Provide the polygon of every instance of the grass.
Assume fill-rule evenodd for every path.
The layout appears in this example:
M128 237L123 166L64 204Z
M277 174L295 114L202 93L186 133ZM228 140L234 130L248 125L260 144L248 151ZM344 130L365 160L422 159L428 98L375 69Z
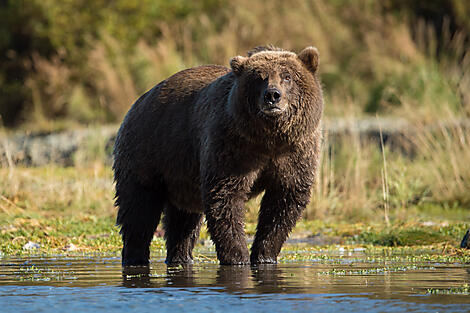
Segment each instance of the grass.
M311 204L307 210L307 218L326 220L340 216L344 220L357 222L362 221L380 220L388 224L395 225L405 222L411 218L424 219L434 218L437 222L442 216L468 222L469 218L468 210L470 206L470 170L465 164L470 161L470 152L468 143L470 139L468 129L461 126L447 127L441 125L416 123L413 129L404 132L402 148L381 144L353 133L334 137L327 137L324 146L318 185L314 193Z
M144 34L129 47L129 41L101 25L97 25L88 48L78 47L68 52L80 53L81 66L77 66L62 49L48 57L35 54L31 59L33 71L27 73L25 88L32 97L21 117L21 129L47 130L93 123L119 122L131 104L137 97L163 79L182 69L203 64L227 64L233 56L243 54L255 46L271 43L296 52L309 45L317 46L321 55L321 73L327 105L325 109L328 116L373 115L377 113L410 118L419 121L434 121L450 113L464 118L470 115L470 58L465 33L451 34L449 27L436 30L422 21L412 22L402 15L387 11L378 2L363 0L356 1L296 0L288 4L280 0L274 0L267 3L241 0L236 2L224 2L213 11L195 10L182 19L152 21ZM56 10L67 9L67 5L56 2ZM127 19L122 21L123 30L135 28L125 25ZM69 14L85 14L71 10ZM135 15L131 20L143 20ZM436 54L437 46L444 47Z
M0 176L9 178L0 182L0 251L5 255L38 253L43 254L118 253L121 248L121 242L117 227L114 226L116 210L113 205L113 187L111 170L100 163L91 163L86 166L66 168L52 166L40 168L0 168ZM334 237L343 245L379 246L386 247L443 246L456 247L470 224L453 219L451 214L443 210L428 217L417 209L407 212L406 221L398 222L394 217L390 227L380 218L371 217L367 220L355 223L333 216L328 221L317 219L305 218L298 223L292 237L305 237L319 235L329 238ZM246 230L249 235L254 235L258 198L247 205L247 221ZM164 252L164 243L162 238L156 238L153 242L152 251ZM30 242L38 244L38 248L27 250L23 247ZM207 229L202 229L201 238L208 239Z
M2 186L0 205L0 212L2 222L0 228L1 248L4 253L12 253L21 251L23 246L30 241L39 243L44 251L66 251L71 244L83 250L112 250L112 245L117 252L120 240L112 222L114 211L112 199L112 183L110 170L102 166L94 165L86 168L65 168L55 167L33 168L18 168L2 169L2 176L9 178L3 181Z

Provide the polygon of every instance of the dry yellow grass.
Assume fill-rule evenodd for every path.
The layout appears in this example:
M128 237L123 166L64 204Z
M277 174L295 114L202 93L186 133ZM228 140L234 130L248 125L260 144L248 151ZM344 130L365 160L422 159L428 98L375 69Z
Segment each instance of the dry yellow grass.
M160 32L158 39L151 41L142 39L131 49L105 31L85 57L85 69L68 68L58 57L48 61L37 57L33 59L37 73L31 76L28 82L33 92L34 111L29 116L28 128L53 129L74 121L82 123L119 121L137 97L163 79L184 68L209 63L228 65L229 59L258 45L273 44L298 52L307 45L318 46L321 56L321 71L326 97L326 112L328 116L362 115L368 112L401 116L418 120L433 121L449 111L458 116L470 116L470 59L463 34L449 35L449 25L442 30L441 43L447 53L436 56L437 36L435 29L423 22L413 25L405 19L383 13L380 4L365 0L337 3L325 0L314 1L306 0L258 2L241 0L236 2L229 2L212 17L202 10L189 15L184 19L170 22L156 21L154 28ZM79 74L84 76L78 79L73 76Z

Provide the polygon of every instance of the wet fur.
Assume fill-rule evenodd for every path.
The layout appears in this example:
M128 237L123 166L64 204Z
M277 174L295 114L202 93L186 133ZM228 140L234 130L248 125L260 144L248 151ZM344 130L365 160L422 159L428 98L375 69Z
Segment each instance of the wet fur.
M316 68L311 68L312 62L303 63L296 54L273 47L258 47L248 53L249 57L239 57L232 65L232 69L214 65L197 67L182 71L162 82L140 97L128 112L119 130L114 150L114 168L116 187L116 204L119 208L117 222L120 226L123 242L122 259L123 265L147 265L150 257L149 245L162 214L167 250L166 263L192 263L192 253L204 215L221 264L274 263L283 244L308 202L317 171L321 140L320 123L323 105L322 94ZM256 110L257 89L260 70L264 76L277 74L281 68L287 68L292 73L293 85L288 94L289 107L287 112L278 118L267 117ZM247 248L244 230L244 205L247 200L265 190L260 209L257 230L250 254Z

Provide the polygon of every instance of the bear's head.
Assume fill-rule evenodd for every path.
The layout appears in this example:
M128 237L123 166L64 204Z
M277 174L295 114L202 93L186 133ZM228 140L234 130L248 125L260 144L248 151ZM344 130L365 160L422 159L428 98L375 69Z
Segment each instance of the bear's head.
M313 117L317 122L320 118L323 104L321 87L318 77L319 58L318 49L309 46L297 54L271 46L266 47L258 47L248 53L248 57L238 56L231 59L230 65L236 78L236 96L239 107L237 110L243 110L252 117L268 121L290 121L310 119Z

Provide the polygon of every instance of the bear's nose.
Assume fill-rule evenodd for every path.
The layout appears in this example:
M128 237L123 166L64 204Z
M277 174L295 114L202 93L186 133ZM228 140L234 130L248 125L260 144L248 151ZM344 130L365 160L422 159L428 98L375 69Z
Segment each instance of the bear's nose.
M275 88L268 88L264 93L264 102L269 105L273 105L276 104L280 101L282 93L277 89Z

